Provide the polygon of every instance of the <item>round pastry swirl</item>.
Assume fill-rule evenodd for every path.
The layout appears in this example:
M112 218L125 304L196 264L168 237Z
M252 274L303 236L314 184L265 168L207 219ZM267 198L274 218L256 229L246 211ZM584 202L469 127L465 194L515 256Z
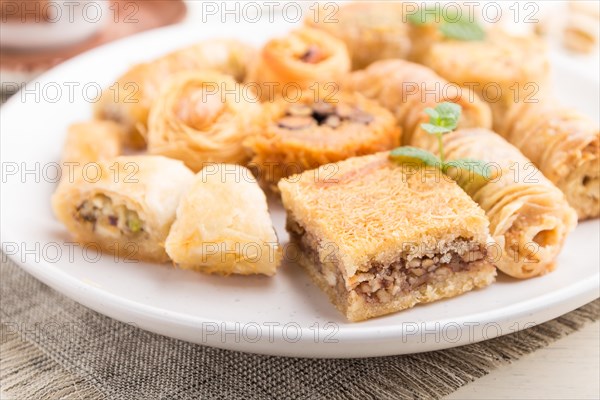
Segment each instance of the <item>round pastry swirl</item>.
M192 170L199 171L207 163L218 162L244 164L248 158L242 143L248 132L253 120L260 110L259 105L244 96L243 88L229 76L210 70L183 72L175 75L172 80L166 83L150 113L148 131L148 151L153 154L158 154L181 160Z
M150 108L160 93L163 84L176 73L198 69L214 69L233 76L237 81L241 81L245 78L248 61L254 54L254 50L246 44L233 40L224 39L199 42L191 46L180 49L149 62L138 64L132 67L113 84L104 89L100 100L95 107L96 118L116 121L122 126L127 134L125 142L126 147L141 148L146 147L147 125Z
M280 96L286 96L287 90L291 87L301 91L310 89L318 93L318 87L334 83L344 74L350 70L350 61L346 45L338 39L322 31L311 28L304 27L290 33L288 36L269 41L262 50L254 63L250 66L246 83L256 87L258 96L262 101L271 101Z

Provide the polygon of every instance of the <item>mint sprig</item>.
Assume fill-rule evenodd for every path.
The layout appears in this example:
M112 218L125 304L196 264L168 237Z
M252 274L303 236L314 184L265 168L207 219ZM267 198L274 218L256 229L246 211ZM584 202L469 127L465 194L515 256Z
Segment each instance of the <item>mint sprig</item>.
M423 111L430 117L430 122L420 126L429 133L434 134L442 134L450 132L456 129L462 110L462 107L458 104L449 102L445 102L437 105L435 109L427 108Z
M441 163L439 158L433 154L425 150L416 147L408 146L403 146L392 150L390 153L389 158L394 161L401 163L413 163L419 165L423 164L429 166L433 166L441 169Z
M407 16L407 20L412 24L417 26L424 25L429 25L433 23L439 23L438 29L444 37L464 41L479 41L485 39L486 34L485 31L475 20L471 20L468 16L461 12L457 12L454 8L449 8L444 11L437 3L433 6L420 7L416 12Z
M469 187L473 189L471 185L482 185L491 179L491 174L488 165L483 160L469 159L457 159L446 162L444 156L443 135L451 132L455 130L458 124L462 109L460 105L448 102L444 102L437 105L434 109L430 108L425 109L425 113L430 117L429 122L421 124L421 128L430 134L434 135L438 138L439 152L439 157L426 150L409 146L400 147L393 150L389 153L389 158L398 164L413 163L430 166L438 168L445 174L452 178L463 188Z
M427 108L423 111L430 117L429 123L421 124L421 128L430 134L437 135L439 147L440 159L443 165L445 160L443 148L442 137L445 134L451 132L456 129L462 111L462 107L456 103L444 102L437 105L435 109Z

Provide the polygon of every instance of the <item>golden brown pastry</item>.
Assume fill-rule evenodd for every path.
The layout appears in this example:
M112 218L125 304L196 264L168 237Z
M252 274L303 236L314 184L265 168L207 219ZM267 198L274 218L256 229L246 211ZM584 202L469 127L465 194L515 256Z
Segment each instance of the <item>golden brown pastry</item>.
M309 89L318 97L335 93L337 89L337 82L341 76L350 70L350 61L346 45L340 40L323 31L312 28L302 27L281 38L270 40L263 48L255 61L250 68L246 83L256 89L256 94L264 101L269 101L280 95L290 100L296 100L301 92Z
M569 8L566 16L561 16L567 21L562 28L563 38L562 37L563 45L568 49L575 52L588 54L593 52L597 49L600 36L600 8L598 2L572 1L568 2Z
M383 59L398 58L407 58L411 47L409 32L411 26L403 20L403 4L399 2L380 2L376 4L366 1L359 1L345 4L339 7L334 7L332 3L322 5L308 16L305 20L306 25L322 30L342 40L347 46L352 62L352 68L355 70L364 68L373 62Z
M375 102L357 93L344 93L316 101L309 94L297 103L290 103L283 99L263 105L263 114L256 129L257 133L249 137L245 143L252 155L251 165L262 183L276 191L276 184L281 178L329 163L339 161L350 157L369 154L394 148L400 143L401 133L392 114Z
M414 144L413 136L420 134L420 124L428 120L428 116L424 113L424 109L446 101L457 103L462 106L462 114L458 127L479 127L490 128L492 123L490 108L474 94L471 90L451 84L437 75L430 69L421 65L402 60L385 60L374 63L364 70L353 72L345 82L343 86L349 90L355 90L370 98L378 100L381 105L392 112L402 128L403 134L403 143L428 147L428 142L436 139L430 136L422 136L425 143Z
M123 74L115 83L104 89L100 100L96 105L95 112L97 118L113 120L122 125L126 133L126 139L125 143L128 147L139 148L144 148L148 115L151 105L160 92L162 84L166 81L176 72L198 69L215 69L232 76L236 80L241 82L245 77L247 64L254 54L254 50L246 44L233 40L208 40L176 51L152 61L136 65Z
M456 296L468 291L486 286L494 281L496 269L486 258L489 238L488 223L484 213L455 182L449 179L439 179L438 170L428 166L407 174L404 168L388 160L388 152L353 158L334 164L329 164L280 181L279 186L288 218L287 227L292 245L300 250L297 260L321 289L326 292L333 304L351 321L358 321L399 311L418 304ZM331 165L336 167L331 175Z
M444 40L444 36L439 32L439 24L433 22L426 24L419 24L419 25L408 23L409 27L409 38L411 42L411 50L408 57L408 60L418 63L422 63L424 59L430 51L431 47L440 41Z
M255 274L274 275L282 257L282 252L269 215L265 196L249 170L239 165L223 164L212 164L205 167L195 178L190 188L183 197L177 209L177 218L171 229L166 241L166 250L177 267L227 275L232 274Z
M408 26L409 37L411 42L411 50L407 59L414 62L421 63L430 52L433 45L451 38L470 41L479 40L478 35L485 36L485 30L474 17L473 10L466 4L456 2L444 5L439 2L431 3L403 2L403 6L405 10L405 20ZM476 28L467 29L460 26L464 22ZM455 24L456 29L449 30L444 28Z
M159 262L164 262L169 260L163 245L175 216L175 211L182 193L189 186L193 179L193 173L179 161L157 156L123 156L97 163L93 173L77 174L72 182L63 180L52 197L52 208L57 218L61 221L80 244L90 246L123 258Z
M153 154L158 154L181 160L194 171L200 171L206 163L223 162L244 164L248 157L242 145L243 141L250 131L254 120L260 111L260 105L247 99L241 86L229 76L212 70L183 71L174 75L170 81L166 83L151 110L148 125L148 151Z
M483 41L465 41L446 39L439 40L432 44L420 61L448 81L471 88L485 101L494 108L504 109L514 102L539 100L547 90L550 69L545 42L535 35L523 36L512 35L497 29L488 31Z
M73 124L69 127L63 150L61 161L63 165L67 163L77 167L82 167L89 163L96 162L116 157L122 153L122 131L121 126L111 121L87 121Z
M447 160L464 159L473 159L485 161L493 174L492 180L481 182L476 180L463 186L465 190L483 209L490 221L491 234L499 247L490 260L504 273L517 278L529 278L547 273L555 268L555 260L561 249L567 236L576 227L577 219L575 211L569 206L563 193L557 188L516 148L494 132L483 129L466 129L449 133L443 137L445 156ZM436 152L438 148L434 146L429 149Z
M597 123L578 112L560 105L556 101L550 100L545 102L533 103L519 103L512 106L499 123L499 132L514 145L540 169L545 176L564 192L570 205L577 211L580 220L600 217L600 135Z

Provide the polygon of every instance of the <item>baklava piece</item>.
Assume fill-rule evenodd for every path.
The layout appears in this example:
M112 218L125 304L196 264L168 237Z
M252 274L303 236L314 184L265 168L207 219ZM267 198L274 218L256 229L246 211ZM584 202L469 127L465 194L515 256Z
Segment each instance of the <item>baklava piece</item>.
M175 213L181 195L193 180L193 173L179 161L160 156L122 156L95 164L95 168L84 168L75 175L73 180L62 180L52 197L52 208L58 220L63 223L78 243L127 259L160 262L168 261L168 257L164 247L164 242L171 226L175 219Z
M346 45L350 54L354 70L365 68L374 61L393 58L407 58L411 50L411 46L409 33L412 26L406 23L406 16L403 11L403 4L399 2L378 2L375 7L371 1L355 1L336 8L332 7L332 3L322 4L315 13L311 13L305 20L306 25L322 30L342 40Z
M496 270L487 257L489 235L488 222L483 212L456 183L440 175L439 170L428 167L407 168L389 161L388 152L354 158L335 164L335 173L331 175L329 165L282 180L279 185L288 217L287 226L291 244L300 250L296 259L340 311L351 321L359 321L409 308L417 304L459 295L470 290L487 286L494 281Z
M243 140L247 137L248 129L260 111L260 106L243 95L243 89L231 76L212 70L193 70L174 74L163 86L150 111L147 136L148 152L181 160L194 172L200 171L205 164L224 162L244 165L247 161L247 155L242 145Z
M223 164L212 164L206 166L196 177L182 199L177 209L177 217L166 240L166 250L176 266L180 268L225 275L236 274L248 275L253 274L274 275L282 257L282 252L269 213L265 195L249 170L239 165Z
M368 99L357 93L341 93L334 97L315 101L309 94L300 101L293 103L282 100L264 105L262 118L256 129L256 134L249 136L245 143L251 153L252 159L250 164L263 186L276 191L276 184L282 178L329 163L340 161L351 157L371 154L397 147L401 138L401 132L392 114L372 100Z
M337 86L336 82L340 77L349 72L351 63L347 48L344 42L321 30L307 27L301 27L280 38L275 38L266 43L258 55L249 66L246 81L247 85L254 88L258 97L265 102L273 101L277 97L294 98L298 91L311 90L317 93L323 91L329 94Z

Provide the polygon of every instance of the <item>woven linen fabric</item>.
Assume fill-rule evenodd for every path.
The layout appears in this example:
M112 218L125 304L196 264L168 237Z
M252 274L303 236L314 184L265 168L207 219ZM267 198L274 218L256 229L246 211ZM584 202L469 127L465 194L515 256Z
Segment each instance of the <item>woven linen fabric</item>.
M580 328L585 324L599 318L600 304L598 300L552 321L517 333L475 344L447 350L412 355L357 359L304 359L254 355L191 344L144 331L101 315L82 306L56 292L35 279L8 260L2 263L0 275L0 321L0 385L10 399L137 399L315 399L319 398L338 399L439 398L486 374L497 366L508 363Z

